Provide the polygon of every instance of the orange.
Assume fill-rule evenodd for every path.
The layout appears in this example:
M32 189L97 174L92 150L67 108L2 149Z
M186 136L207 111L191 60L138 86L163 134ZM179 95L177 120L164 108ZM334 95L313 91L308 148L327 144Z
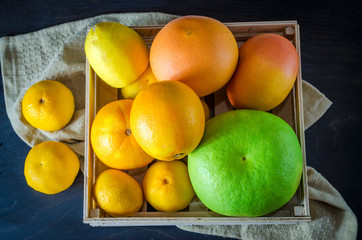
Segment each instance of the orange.
M77 156L65 143L51 141L47 141L36 145L30 150L26 158L24 166L24 174L28 185L37 191L47 194L55 194L63 191L69 188L73 183L78 173L80 164Z
M233 74L237 65L238 59L238 46L235 38L229 29L223 24L215 19L203 16L185 16L176 19L165 25L156 36L151 46L150 53L150 63L154 74L158 81L162 81L175 80L183 82L193 89L200 97L210 94L220 89L229 81Z
M145 70L149 62L149 50L145 42L137 32L117 22L102 22L97 24L91 29L87 35L85 43L85 51L87 59L94 70L101 79L114 88L122 88L134 82Z
M181 210L188 206L193 198L194 192L189 177L187 167L183 162L179 161L166 162L162 161L158 161L149 168L146 173L143 180L143 189L146 200L157 210L168 212L173 212Z
M152 157L145 153L135 140L133 133L130 127L130 113L133 101L134 100L118 100L107 104L99 110L92 124L91 131L91 143L96 156L105 164L110 167L120 169L133 169L142 167L150 163L153 159Z
M272 33L257 35L247 40L239 49L240 60L238 64L237 68L233 77L227 85L227 95L232 105L238 109L244 108L268 111L274 108L282 102L287 96L291 90L297 77L299 66L299 58L296 50L292 43L285 37Z
M148 154L157 159L169 161L176 159L181 159L195 149L200 141L203 135L205 123L205 114L200 99L192 89L185 84L177 81L166 81L153 83L143 90L139 92L135 99L131 110L130 125L135 138L139 144Z
M22 101L22 111L23 115L30 125L36 128L47 131L56 131L61 129L69 123L74 113L75 108L74 97L70 89L60 82L52 80L43 80L31 86L26 92Z
M138 93L140 91L146 87L147 86L155 82L157 82L157 79L155 78L151 68L149 64L148 66L144 73L134 82L121 89L122 96L126 99L134 99Z
M142 189L139 183L133 178L129 175L122 171L114 169L109 169L102 172L96 179L95 183L93 187L94 191L94 197L96 202L99 207L105 211L110 215L114 217L131 216L139 210L143 204L143 194Z

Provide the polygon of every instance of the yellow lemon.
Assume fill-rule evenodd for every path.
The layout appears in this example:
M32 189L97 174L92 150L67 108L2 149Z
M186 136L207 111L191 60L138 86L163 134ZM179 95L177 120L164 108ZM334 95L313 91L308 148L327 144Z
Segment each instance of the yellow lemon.
M126 99L134 99L139 92L147 86L153 83L157 82L157 80L154 75L150 66L149 64L147 68L145 71L136 81L125 87L121 89L122 96Z
M51 141L46 141L35 146L30 150L26 158L24 168L24 174L28 185L37 191L47 194L56 194L69 188L73 183L79 171L79 160L76 154L64 143Z
M133 178L129 175L122 171L114 169L108 169L101 173L97 178L94 187L94 194L95 200L99 207L105 211L110 215L115 217L124 216L131 216L139 210L143 204L143 196L142 189L139 183Z
M70 89L60 82L52 80L43 80L31 86L26 92L22 101L22 113L25 118L33 127L47 131L56 131L61 129L69 123L74 113L75 108L74 97Z
M157 210L168 212L173 212L181 210L188 206L193 198L194 192L190 181L186 164L178 160L169 162L163 161L159 161L153 164L147 171L143 180L143 189L146 200Z
M99 77L109 85L116 88L121 88L126 86L138 79L139 76L144 72L148 65L149 61L149 50L145 42L139 34L133 30L119 23L113 22L101 22L91 28L86 38L85 45L85 53L90 64Z

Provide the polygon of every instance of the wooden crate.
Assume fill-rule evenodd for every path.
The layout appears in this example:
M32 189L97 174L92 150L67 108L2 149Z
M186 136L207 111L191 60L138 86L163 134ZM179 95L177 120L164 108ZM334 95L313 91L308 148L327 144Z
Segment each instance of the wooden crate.
M135 226L158 225L172 225L193 224L197 225L220 224L226 225L245 224L275 224L296 223L311 220L307 187L306 165L304 135L301 68L300 69L294 87L284 102L270 112L284 119L294 130L301 144L304 162L302 179L299 188L291 200L281 208L265 216L257 217L228 217L217 214L209 210L195 197L189 206L182 211L173 213L157 212L145 201L142 208L133 217L111 217L97 207L93 198L92 187L98 174L108 168L98 160L93 151L90 142L90 130L92 122L98 110L107 103L121 98L120 90L111 87L103 82L92 69L87 60L86 67L86 130L85 153L84 182L84 210L83 221L93 226ZM276 22L238 22L225 24L234 34L239 46L249 38L260 33L276 33L285 36L294 44L300 59L300 50L299 27L296 21L280 21ZM211 117L232 109L231 104L227 101L225 87L217 92L205 98L210 108ZM131 27L141 35L149 46L162 26L139 26ZM139 169L126 171L141 183L147 167Z

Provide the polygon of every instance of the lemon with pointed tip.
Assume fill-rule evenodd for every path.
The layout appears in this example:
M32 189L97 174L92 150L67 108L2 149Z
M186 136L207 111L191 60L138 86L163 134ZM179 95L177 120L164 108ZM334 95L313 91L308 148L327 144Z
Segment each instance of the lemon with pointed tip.
M116 22L102 22L97 24L88 32L85 43L85 52L88 60L93 69L101 79L114 88L122 88L137 80L146 69L149 62L149 50L145 42L137 32L126 26Z

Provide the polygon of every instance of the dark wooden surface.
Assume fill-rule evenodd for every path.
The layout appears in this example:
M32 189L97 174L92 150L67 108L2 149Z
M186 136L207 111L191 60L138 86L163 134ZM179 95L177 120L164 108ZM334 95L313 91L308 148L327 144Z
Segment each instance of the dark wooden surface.
M283 2L274 0L270 1L176 1L118 1L112 0L106 1L96 0L82 1L70 0L48 1L0 0L0 37L31 32L62 23L108 13L133 12L148 12L152 11L183 15L195 14L213 17L223 22L246 21L297 20L300 25L301 32L302 74L303 78L313 84L334 103L323 117L306 132L307 164L313 167L328 179L341 194L360 220L362 188L361 182L362 160L362 97L362 33L361 1L309 1L303 4L297 1ZM11 126L5 110L3 87L1 83L0 95L0 239L218 239L211 236L185 232L175 227L151 227L93 228L82 223L83 178L80 173L70 189L54 196L47 196L34 191L26 185L23 170L24 160L30 148L16 135Z

